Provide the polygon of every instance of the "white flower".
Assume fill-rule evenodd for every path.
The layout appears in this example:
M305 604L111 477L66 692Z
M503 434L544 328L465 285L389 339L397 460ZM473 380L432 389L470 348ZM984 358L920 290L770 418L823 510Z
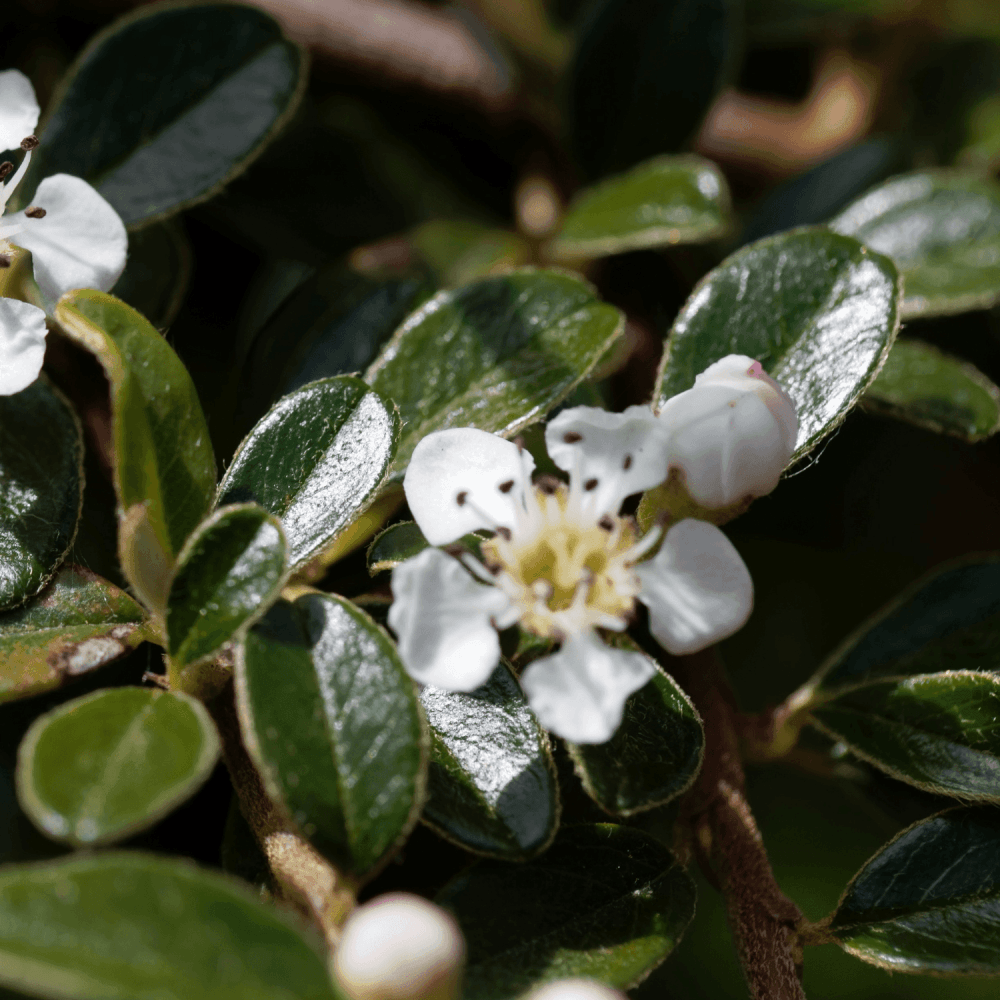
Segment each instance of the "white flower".
M593 979L573 978L554 981L537 988L528 995L526 1000L627 1000L624 994Z
M659 526L640 538L634 519L618 516L623 499L660 483L665 476L664 426L647 407L633 407L621 414L580 406L558 415L545 430L549 455L569 476L569 485L545 477L532 486L533 458L517 445L475 428L458 428L430 434L417 445L404 480L404 491L417 524L432 545L448 545L471 531L490 529L495 536L482 544L483 564L468 553L430 548L395 569L389 623L398 635L400 656L415 680L453 690L473 690L485 682L501 657L497 630L513 625L561 643L559 651L532 662L522 676L522 686L542 726L576 743L607 741L619 725L626 697L651 679L656 669L646 656L606 646L597 630L624 631L639 600L649 607L652 633L669 652L679 655L697 651L735 632L746 621L752 607L752 583L741 558L720 529L703 521L684 520L670 528L656 557L640 562L662 537Z
M795 405L778 383L768 376L757 361L742 355L728 355L697 376L694 387L667 400L659 415L669 434L668 465L683 472L686 489L691 498L706 508L723 508L773 491L795 448L798 423Z
M125 267L128 237L123 223L109 203L87 182L71 175L57 174L41 180L32 205L25 210L0 217L0 266L9 267L12 245L31 251L35 280L44 299L51 306L64 292L81 287L110 291ZM0 301L0 395L12 395L27 387L38 376L44 355L45 311L28 303L4 297ZM0 162L0 214L4 211L12 194L23 179L37 142L33 134L40 113L30 81L17 70L0 71L0 151L20 147L26 152L16 172L11 161ZM0 270L0 288L4 279Z

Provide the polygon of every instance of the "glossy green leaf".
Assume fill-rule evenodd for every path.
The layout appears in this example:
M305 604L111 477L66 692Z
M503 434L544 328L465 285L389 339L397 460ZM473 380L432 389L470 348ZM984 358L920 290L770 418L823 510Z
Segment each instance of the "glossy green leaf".
M855 237L874 250L893 258L904 280L903 317L942 315L987 308L1000 301L1000 184L980 175L946 171L907 174L890 180L859 198L829 223L832 230Z
M0 984L61 1000L132 1000L155 997L159 1000L333 1000L335 994L328 980L325 960L282 911L259 902L242 883L189 862L134 852L111 852L73 856L41 864L13 865L0 869Z
M996 930L1000 917L1000 809L979 806L950 810L910 826L877 853L852 880L830 921L829 930L842 948L859 958L892 971L922 973L1000 975L1000 938Z
M623 319L618 309L597 300L590 286L575 276L551 271L524 269L437 294L403 324L365 376L370 385L397 404L405 427L392 468L393 477L401 477L417 442L431 431L457 426L471 426L508 436L542 417L578 385L623 330Z
M725 179L713 163L695 155L655 158L580 192L566 212L561 231L548 248L548 254L557 259L588 259L644 248L705 241L722 235L726 230L730 208L729 192Z
M974 366L942 352L928 344L914 340L898 340L894 345L883 368L865 394L863 401L866 409L972 442L981 440L1000 430L1000 389Z
M63 172L82 177L96 187L130 227L158 219L212 195L262 150L295 108L304 82L304 59L298 48L285 39L273 18L253 8L217 3L184 7L156 7L118 21L94 38L70 70L68 81L48 117L26 186L30 189L44 176Z
M141 313L158 329L164 329L172 323L184 301L191 273L191 248L179 222L175 220L148 226L129 235L128 256L125 270L112 290L113 294Z
M278 598L284 580L287 546L280 522L254 503L224 507L217 511L194 532L180 555L167 600L168 651L173 665L183 667L207 658L261 615Z
M113 842L150 826L188 798L204 783L219 757L220 744L214 725L202 703L182 693L132 687L103 689L64 704L38 718L29 729L18 751L17 782L18 796L23 809L40 829L55 839L79 846Z
M168 557L175 557L186 539L211 508L215 484L215 463L204 413L189 373L166 341L141 314L114 297L95 290L80 290L66 293L56 306L55 318L65 333L97 357L111 385L114 453L114 479L120 507L124 511L143 504L150 527Z
M367 553L368 572L373 576L380 572L391 569L403 562L415 556L428 547L428 542L415 522L409 521L391 525L383 531L372 541Z
M531 260L531 247L527 240L514 232L466 220L431 220L410 231L405 238L417 260L429 270L441 287L457 287L498 272L525 265Z
M398 415L382 397L356 378L341 376L312 383L281 399L242 442L219 487L219 503L255 502L280 519L287 539L291 568L299 568L321 553L364 509L373 498L394 455L400 424Z
M577 976L590 977L620 988L635 984L673 950L694 914L695 888L689 876L666 848L637 830L611 825L581 825L564 829L553 844L541 857L515 866L492 860L478 862L447 885L435 901L455 912L468 946L464 1000L512 1000L537 984Z
M1000 801L1000 677L987 673L956 671L878 681L847 691L812 708L811 715L820 728L835 740L840 740L857 755L899 779L932 792L957 796L963 799Z
M144 639L144 612L134 600L109 582L78 566L64 566L42 593L25 605L0 614L0 703L41 693L106 664L122 656Z
M84 485L82 430L69 402L43 377L16 395L0 396L0 609L23 603L43 588L71 547L81 512Z
M407 835L419 816L426 780L426 729L413 686L388 636L364 612L343 598L312 592L292 603L281 601L248 633L237 659L237 695L244 738L272 796L308 838L344 872L358 879L373 874Z
M899 322L897 303L900 282L892 261L863 247L856 240L817 228L792 231L759 241L732 254L698 283L676 320L669 337L654 396L660 407L670 397L692 386L698 373L729 353L741 353L760 360L765 370L782 384L797 406L799 429L795 459L808 452L841 421L875 377L895 337Z
M516 860L530 857L544 850L556 834L560 809L557 782L548 739L529 708L519 684L506 665L500 664L486 684L471 693L453 692L425 685L419 695L431 730L431 744L427 801L422 818L449 839L474 852Z

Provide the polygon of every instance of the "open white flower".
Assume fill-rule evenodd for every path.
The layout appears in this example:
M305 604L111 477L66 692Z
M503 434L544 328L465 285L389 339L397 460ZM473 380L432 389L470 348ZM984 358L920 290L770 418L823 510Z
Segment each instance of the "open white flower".
M513 625L561 643L559 651L530 663L521 680L531 706L544 727L576 743L606 742L619 725L626 697L653 677L655 669L646 656L606 646L597 630L624 631L639 600L649 607L652 634L676 656L697 651L735 632L746 621L752 606L752 582L741 558L720 529L703 521L685 520L671 527L655 557L641 562L663 535L658 526L641 538L633 518L618 516L624 498L660 483L665 475L665 427L647 407L633 407L621 414L580 406L563 412L546 427L546 442L551 459L570 476L568 485L546 477L532 485L533 458L515 444L475 428L457 428L429 434L416 447L404 480L404 490L416 522L432 545L447 545L469 532L485 528L495 535L482 545L483 563L468 553L431 548L394 569L389 623L397 633L402 660L415 680L454 690L472 690L484 683L500 659L498 630Z
M9 267L12 245L31 251L35 280L46 303L52 306L64 292L81 287L110 291L124 269L127 251L126 228L112 206L85 180L66 174L57 174L41 180L30 207L0 218L0 267ZM4 297L0 301L0 396L20 392L38 377L44 355L45 311L28 303ZM32 151L38 144L33 135L40 112L30 81L17 70L0 71L0 151L21 147L25 154L16 172L11 161L0 162L0 214L26 174Z

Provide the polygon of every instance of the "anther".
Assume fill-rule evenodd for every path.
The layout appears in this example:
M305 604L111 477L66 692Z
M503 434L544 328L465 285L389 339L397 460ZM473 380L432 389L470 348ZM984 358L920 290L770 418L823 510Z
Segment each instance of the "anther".
M5 179L14 169L14 164L10 161L0 162L0 180Z
M597 478L591 478L584 483L584 490L589 492L594 490L598 486L598 482L599 482Z
M631 454L626 454L624 457L622 467L625 471L629 470L633 463L633 459Z
M541 476L535 483L538 490L545 495L550 496L556 494L561 484L560 481L553 476Z
M0 268L7 268L11 266L11 260L9 256L5 254L0 254Z
M21 140L20 145L21 150L32 151L39 145L39 141L36 136L30 135Z
M514 485L516 480L511 479L499 484L498 488L500 492L505 494L510 492Z
M457 494L456 499L456 504L460 507L464 506L466 502L468 495L468 491L462 491Z
M567 444L573 444L582 440L582 435L576 432L568 432L564 434L563 440Z
M507 541L510 541L512 537L512 533L510 529L505 526L498 526L495 533Z
M34 219L40 219L45 217L47 213L45 209L35 206L31 206L25 210L26 217Z
M598 526L602 529L609 532L613 530L614 526L614 521L610 515L605 514L598 522Z

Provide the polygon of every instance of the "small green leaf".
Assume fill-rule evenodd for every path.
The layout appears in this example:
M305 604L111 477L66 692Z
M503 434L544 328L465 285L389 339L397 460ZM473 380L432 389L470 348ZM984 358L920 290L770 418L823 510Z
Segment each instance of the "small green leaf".
M304 59L299 49L284 38L276 22L265 13L242 5L214 4L154 8L120 19L91 41L69 72L68 80L48 117L27 184L29 191L45 176L62 172L82 177L96 187L130 227L162 218L209 196L244 169L292 114L304 84Z
M342 376L314 382L281 399L242 442L219 487L219 503L255 502L280 519L287 538L291 568L296 570L327 549L339 533L349 526L372 500L394 455L399 433L399 418L393 408L357 378Z
M524 269L437 294L403 324L365 376L367 382L399 406L404 428L391 475L400 478L418 441L431 431L458 426L471 426L508 436L538 420L575 388L623 331L623 319L618 309L598 301L589 285L575 276L551 271Z
M87 570L76 566L64 566L42 593L26 605L0 614L0 703L41 693L115 660L139 644L146 637L143 631L144 613L137 603L116 587Z
M209 657L262 614L278 598L283 583L287 548L280 522L255 504L227 506L217 511L193 533L178 558L177 572L172 581L167 601L168 652L174 666L184 667Z
M1000 940L995 929L1000 918L1000 809L978 806L950 810L920 822L903 831L868 862L851 882L830 921L829 930L840 946L860 959L891 971L919 973L1000 975Z
M83 444L81 427L68 401L43 377L18 394L0 397L0 609L19 605L39 592L51 577L72 546L82 508L83 488Z
M388 636L360 608L334 595L310 593L292 603L279 601L248 634L236 661L237 696L244 738L273 798L317 848L347 874L358 879L373 875L410 831L418 818L426 781L426 728L412 684Z
M949 314L988 308L1000 300L1000 184L990 178L953 171L928 171L898 176L868 192L841 212L829 224L833 231L857 238L875 251L893 258L904 280L903 318Z
M972 442L979 441L1000 431L1000 389L974 366L948 355L925 343L914 340L896 340L883 368L865 394L863 402L866 409Z
M410 521L394 524L383 530L372 542L367 552L367 562L369 573L373 576L383 571L392 569L401 563L417 555L428 547L428 543L415 522Z
M144 997L160 1000L335 1000L324 959L279 909L260 903L242 883L185 861L131 852L111 852L77 855L42 864L10 865L0 870L0 984L61 1000L121 1000Z
M441 287L457 287L498 272L525 265L531 260L531 247L524 238L513 232L465 220L432 220L412 229L405 237L418 261L426 266Z
M17 773L18 797L24 810L38 827L55 839L79 846L113 842L150 826L188 798L203 784L217 761L220 747L214 724L201 702L178 692L126 687L101 690L67 703L36 719L19 747Z
M853 239L814 228L796 230L763 240L737 251L701 280L682 309L671 331L654 395L658 405L694 384L695 377L711 364L730 353L741 353L759 360L767 372L781 383L796 404L800 424L794 460L806 454L838 424L874 379L897 333L899 278L890 259L871 252Z
M730 210L729 192L724 178L714 163L697 156L665 156L655 158L580 192L567 210L560 233L548 248L549 255L556 259L589 259L638 249L704 241L723 235L727 227Z
M127 264L123 273L112 290L114 295L141 313L158 329L164 329L172 323L183 302L190 277L192 252L182 226L175 220L169 222L153 224L129 235Z
M834 739L842 741L857 755L899 779L926 790L970 800L1000 801L1000 676L969 671L952 671L944 673L884 680L847 690L811 709L814 724Z
M468 952L464 1000L513 1000L537 984L570 977L588 977L625 989L639 981L673 950L694 914L695 886L669 850L638 830L612 825L582 825L564 829L543 856L516 866L492 860L478 862L445 887L435 901L454 912L465 936Z
M471 693L451 692L425 685L419 696L431 729L431 750L428 777L428 799L422 818L449 839L474 852L516 860L534 856L546 848L556 833L560 809L557 782L548 740L527 704L519 684L506 666L501 663L484 686Z

